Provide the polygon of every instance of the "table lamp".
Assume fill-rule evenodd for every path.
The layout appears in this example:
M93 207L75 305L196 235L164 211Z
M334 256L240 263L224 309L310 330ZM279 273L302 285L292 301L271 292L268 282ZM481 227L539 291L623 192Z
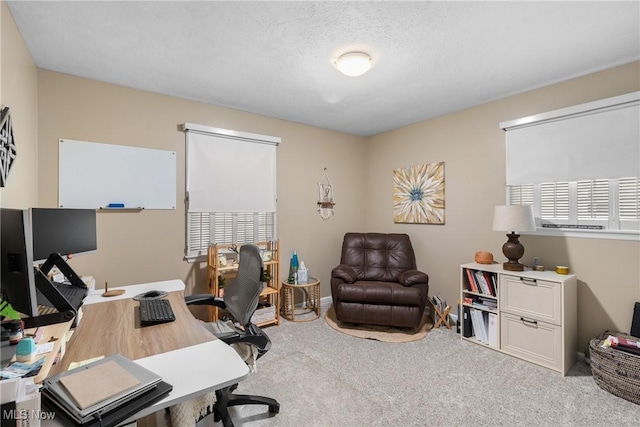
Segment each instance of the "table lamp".
M524 254L524 247L518 240L520 235L515 232L530 231L535 231L536 229L531 206L527 205L507 205L503 206L496 206L494 211L493 228L494 231L511 231L511 233L507 234L508 240L502 247L503 253L508 260L508 262L503 263L504 270L511 271L524 271L524 265L520 264L519 260Z

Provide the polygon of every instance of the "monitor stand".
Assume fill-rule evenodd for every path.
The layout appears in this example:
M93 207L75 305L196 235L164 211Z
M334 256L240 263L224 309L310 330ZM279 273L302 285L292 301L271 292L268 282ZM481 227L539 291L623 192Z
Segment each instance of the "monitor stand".
M73 319L77 315L77 311L51 282L43 271L34 267L34 274L37 289L50 301L58 312L30 317L23 319L26 329L35 328L48 325L66 322Z
M56 253L51 253L47 259L40 269L44 273L45 277L51 270L55 265L70 283L73 286L78 288L87 289L87 286L60 254Z

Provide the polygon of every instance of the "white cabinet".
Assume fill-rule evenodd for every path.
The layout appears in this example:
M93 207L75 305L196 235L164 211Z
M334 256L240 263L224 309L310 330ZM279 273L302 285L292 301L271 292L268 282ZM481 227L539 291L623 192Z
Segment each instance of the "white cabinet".
M474 263L461 265L461 292L462 310L461 333L462 339L489 346L497 350L562 373L566 374L576 362L577 348L577 280L575 275L559 275L551 271L538 272L529 270L521 272L506 271L498 264L487 265ZM483 277L487 280L495 280L495 295L488 294L480 287L476 289ZM482 337L497 333L497 338L490 342ZM469 318L476 317L475 325ZM476 329L485 326L485 332ZM489 304L494 299L498 305Z

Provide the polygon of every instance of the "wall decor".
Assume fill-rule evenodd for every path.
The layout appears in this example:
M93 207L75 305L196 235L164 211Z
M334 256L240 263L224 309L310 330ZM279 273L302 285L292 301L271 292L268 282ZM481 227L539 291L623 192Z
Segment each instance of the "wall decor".
M334 199L333 186L331 182L328 177L326 168L324 168L324 172L323 177L320 183L318 183L317 188L318 193L317 210L322 219L326 221L333 215L335 214L335 203Z
M10 115L9 107L2 106L0 113L0 187L5 187L10 170L16 157L16 147L13 135L12 123Z
M436 162L394 170L393 187L393 203L394 223L437 224L441 225L445 224L445 193L444 162Z

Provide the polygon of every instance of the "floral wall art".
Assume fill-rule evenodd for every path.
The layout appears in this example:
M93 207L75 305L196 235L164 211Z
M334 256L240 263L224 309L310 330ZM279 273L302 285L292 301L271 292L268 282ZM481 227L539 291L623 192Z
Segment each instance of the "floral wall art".
M437 162L403 168L394 170L393 187L393 203L394 223L438 224L442 226L445 222L445 191L444 162Z

